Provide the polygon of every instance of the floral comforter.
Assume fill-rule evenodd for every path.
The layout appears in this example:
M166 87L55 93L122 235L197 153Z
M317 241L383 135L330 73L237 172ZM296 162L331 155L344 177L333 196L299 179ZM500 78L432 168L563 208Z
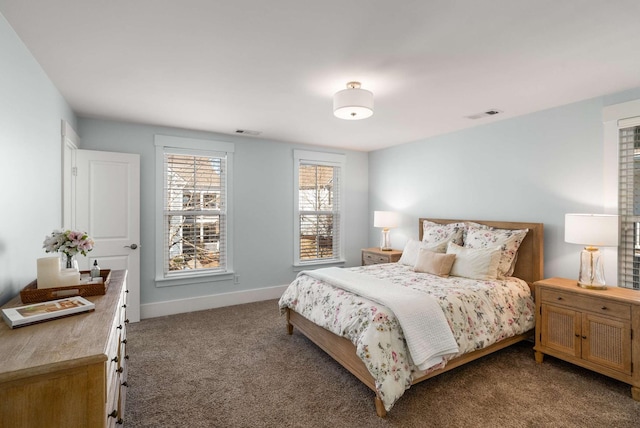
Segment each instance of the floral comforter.
M365 298L337 288L303 274L294 280L281 297L279 304L281 311L288 307L320 326L351 341L355 346L358 357L362 360L375 380L377 390L387 412L393 405L411 385L412 379L444 366L446 361L426 371L420 371L414 366L397 319L390 310ZM505 280L484 281L455 277L443 278L428 274L415 272L409 267L394 263L351 268L350 270L382 279L429 294L437 298L451 328L460 351L456 356L486 347L505 338L526 332L534 327L534 304L529 287L524 281L513 277Z

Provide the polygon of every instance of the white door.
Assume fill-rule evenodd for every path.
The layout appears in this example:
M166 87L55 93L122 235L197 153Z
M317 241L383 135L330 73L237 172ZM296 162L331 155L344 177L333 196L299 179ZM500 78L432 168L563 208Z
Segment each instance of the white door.
M86 150L77 150L75 158L75 229L86 231L95 242L93 250L84 257L76 257L82 270L88 269L96 259L100 268L116 270L128 269L127 284L128 289L127 316L132 323L140 320L140 192L139 188L140 176L140 155L132 154Z

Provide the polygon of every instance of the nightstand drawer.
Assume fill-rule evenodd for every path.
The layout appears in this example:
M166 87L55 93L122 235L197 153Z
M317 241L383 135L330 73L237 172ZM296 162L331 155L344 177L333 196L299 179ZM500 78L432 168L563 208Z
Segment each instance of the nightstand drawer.
M598 314L626 320L631 320L631 305L615 302L610 299L601 299L597 297L582 295L578 295L574 293L560 291L553 289L542 288L540 297L542 302L552 303L576 309L589 311Z
M366 252L364 252L362 256L365 265L378 264L385 263L389 263L390 261L389 257L375 254Z

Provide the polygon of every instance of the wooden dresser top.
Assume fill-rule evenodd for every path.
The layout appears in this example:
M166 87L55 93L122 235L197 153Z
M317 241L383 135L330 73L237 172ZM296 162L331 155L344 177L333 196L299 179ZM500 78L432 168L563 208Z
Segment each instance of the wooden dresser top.
M0 322L0 382L6 382L30 376L43 374L63 369L100 361L106 361L106 345L113 330L113 325L118 309L117 305L122 287L126 278L126 270L113 270L111 274L110 284L105 295L86 297L95 304L95 311L69 316L15 329L11 329L4 321ZM6 303L2 308L23 306L19 295Z

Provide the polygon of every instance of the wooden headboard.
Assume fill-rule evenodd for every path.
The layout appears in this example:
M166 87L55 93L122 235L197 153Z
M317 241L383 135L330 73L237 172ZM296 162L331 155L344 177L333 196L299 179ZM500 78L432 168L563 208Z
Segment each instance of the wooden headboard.
M544 244L544 227L543 223L508 222L498 221L456 220L450 219L441 219L419 218L419 239L421 242L423 235L423 221L427 220L439 224L445 224L461 222L472 222L481 224L500 229L527 229L529 230L518 251L516 264L513 276L523 279L531 286L536 281L543 279L544 271L544 257L543 252Z

